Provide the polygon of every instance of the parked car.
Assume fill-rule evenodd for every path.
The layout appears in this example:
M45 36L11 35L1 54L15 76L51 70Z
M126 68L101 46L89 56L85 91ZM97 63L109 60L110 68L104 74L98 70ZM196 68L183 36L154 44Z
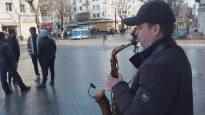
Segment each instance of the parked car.
M72 28L66 28L65 30L64 28L63 35L64 40L65 39L70 37L71 35Z
M78 39L76 40L81 39L89 38L91 34L90 35L90 31L89 28L85 27L80 27L72 29L72 32L71 30L69 38L72 39Z
M180 29L179 31L179 29L173 33L173 38L178 39L185 39L187 36L187 32L188 34L187 30L183 29Z

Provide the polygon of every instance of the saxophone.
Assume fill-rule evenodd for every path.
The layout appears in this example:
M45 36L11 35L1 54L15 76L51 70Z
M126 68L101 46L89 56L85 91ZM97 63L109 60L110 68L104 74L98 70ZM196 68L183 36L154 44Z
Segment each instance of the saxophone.
M90 93L90 89L93 88L95 89L97 87L92 83L91 83L89 88L88 93L91 97L93 97L98 104L101 110L102 114L103 115L120 115L120 111L119 111L115 102L114 96L111 95L111 100L112 98L111 104L111 106L108 99L105 94L105 90L100 90L96 92L95 96L92 96ZM137 43L137 41L133 41L129 43L128 44L119 46L117 47L112 50L110 64L111 62L111 68L110 75L113 77L118 78L119 74L119 67L118 63L117 54L126 48L132 45L136 45Z

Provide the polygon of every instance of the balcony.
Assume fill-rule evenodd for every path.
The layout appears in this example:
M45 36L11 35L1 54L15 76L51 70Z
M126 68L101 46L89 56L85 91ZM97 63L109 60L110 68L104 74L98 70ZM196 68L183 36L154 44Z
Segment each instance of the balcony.
M205 4L200 4L198 10L200 12L205 12Z

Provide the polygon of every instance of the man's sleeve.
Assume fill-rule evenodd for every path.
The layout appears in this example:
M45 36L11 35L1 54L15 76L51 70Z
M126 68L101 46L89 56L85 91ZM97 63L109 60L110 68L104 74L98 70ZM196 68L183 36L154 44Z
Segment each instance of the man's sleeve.
M120 111L125 115L162 115L166 114L166 112L170 111L170 107L174 104L174 100L176 96L177 92L178 84L177 75L173 68L170 67L165 65L149 65L141 69L139 73L140 78L139 82L139 86L136 92L135 93L131 93L130 88L129 88L127 83L123 82L122 82L118 84L113 88L113 92L116 100L117 106L118 106Z
M56 49L57 49L55 40L51 39L52 40L51 43L52 49L54 53L55 56L56 54Z
M5 46L4 54L7 62L10 70L11 72L15 72L16 71L15 67L16 69L16 62L14 56L10 47L9 46Z
M17 60L19 60L20 56L20 45L17 39L16 42L16 46L17 50L16 48L17 52Z
M37 43L37 48L38 56L40 56L42 52L42 40L40 38Z
M30 54L32 52L30 40L31 40L30 36L27 41L27 49Z
M56 54L56 49L57 49L55 40L53 40L54 50Z

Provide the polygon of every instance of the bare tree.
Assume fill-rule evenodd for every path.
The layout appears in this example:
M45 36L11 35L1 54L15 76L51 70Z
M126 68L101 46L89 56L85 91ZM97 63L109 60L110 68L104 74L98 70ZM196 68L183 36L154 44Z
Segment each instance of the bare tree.
M59 20L60 18L61 26L61 30L63 30L65 19L66 18L68 17L70 21L71 20L72 14L71 5L71 1L69 0L52 0L53 2L53 6L52 4L53 8L54 9L50 10L56 12L56 14L58 18Z
M117 12L120 18L121 17L125 17L127 14L128 8L128 4L130 4L126 1L128 0L118 0L117 3Z
M129 5L129 1L128 3L127 0L118 0L116 1L115 16L115 30L116 28L116 21L117 23L116 18L117 14L120 18L121 20L121 25L120 32L124 32L125 28L124 26L123 19L124 18L127 16L128 11L129 7L128 9Z
M43 16L47 15L45 16L52 16L54 13L58 18L59 20L60 18L61 26L61 30L63 30L65 19L64 21L65 17L69 17L70 20L71 18L71 14L72 16L71 9L71 4L70 0L36 0L38 1L36 7L34 5L34 0L27 0L27 2L30 6L33 11L34 11L35 15L36 23L38 29L39 27L39 18L38 18L40 14L40 12Z
M30 6L32 11L34 12L35 16L35 20L37 27L39 33L39 26L40 28L39 23L40 25L39 18L39 1L41 0L36 0L36 6L35 8L34 1L35 0L26 0L26 1L29 5Z
M175 15L178 16L181 8L184 3L184 0L168 0L168 3L171 8L172 8Z

